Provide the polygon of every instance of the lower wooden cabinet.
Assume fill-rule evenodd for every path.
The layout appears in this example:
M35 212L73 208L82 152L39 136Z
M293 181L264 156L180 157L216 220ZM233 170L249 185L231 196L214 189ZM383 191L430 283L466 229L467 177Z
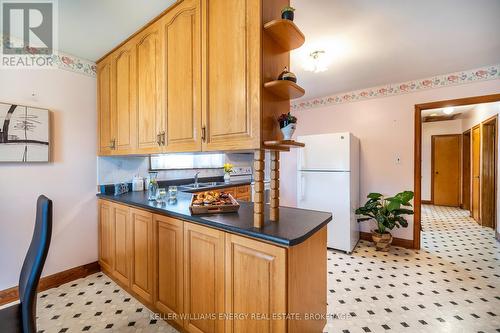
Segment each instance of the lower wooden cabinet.
M99 199L99 261L103 270L129 292L136 296L155 312L161 313L172 324L183 331L195 333L242 332L320 332L326 323L326 317L315 320L285 320L282 315L286 313L326 313L326 227L300 244L287 248L281 247L196 224ZM224 314L249 314L246 318L223 318Z
M207 313L216 315L224 313L224 232L210 228L190 223L185 223L184 228L184 272L185 276L184 293L184 312L191 315L185 322L185 328L190 332L198 333L202 332L207 333L224 332L224 321L215 318L207 317Z
M113 210L113 203L106 201L100 200L98 212L99 212L99 222L98 231L99 243L98 241L99 249L99 263L101 267L109 272L112 272L114 264L114 248L113 246L114 242L113 219L114 221Z
M155 305L162 314L170 316L180 326L184 325L181 317L184 307L184 297L183 293L184 289L184 253L184 238L183 234L184 230L184 222L180 220L160 215L154 215L155 251L155 262L156 266L155 279L155 294L154 301Z
M131 265L130 254L131 256L131 236L130 213L130 209L125 206L113 204L113 213L114 217L113 221L114 233L114 266L112 274L117 279L123 284L129 285L130 281Z
M243 319L226 322L226 332L286 332L286 321L275 314L285 314L287 310L286 285L286 249L231 234L226 234L226 261L225 266L226 278L225 282L226 298L226 309L227 313L260 314L254 318L250 317ZM271 320L262 320L267 318Z
M130 283L132 291L149 303L153 303L153 266L154 262L153 257L153 214L142 210L130 208L132 246L131 247L131 266L132 270Z

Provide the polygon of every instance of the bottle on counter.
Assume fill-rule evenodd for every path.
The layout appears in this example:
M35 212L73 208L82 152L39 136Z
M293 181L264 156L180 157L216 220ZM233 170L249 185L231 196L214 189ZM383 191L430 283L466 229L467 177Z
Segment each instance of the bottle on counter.
M149 176L148 193L148 200L151 201L156 201L157 195L158 186L157 177L158 173L156 172L149 172Z

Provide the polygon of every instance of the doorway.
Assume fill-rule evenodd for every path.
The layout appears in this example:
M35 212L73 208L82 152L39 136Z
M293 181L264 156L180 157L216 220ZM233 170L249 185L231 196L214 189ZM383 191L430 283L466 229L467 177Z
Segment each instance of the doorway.
M443 112L438 118L453 119L453 114L447 113L445 109L451 109L468 106L499 102L500 100L500 94L488 95L427 103L415 105L415 113L414 170L414 187L415 197L414 202L413 247L420 250L422 210L422 179L423 175L422 170L422 126L425 121L423 115L425 110L437 109L441 108ZM458 209L462 208L472 210L473 202L472 192L473 184L473 166L472 153L474 142L474 134L471 127L457 133L462 134L461 138L462 144L460 149L461 163L459 174L461 179L459 190L459 207L452 209ZM478 198L475 198L479 211L479 217L484 209L489 211L484 213L494 216L489 220L493 222L493 227L496 228L496 202L497 162L498 150L497 143L498 139L495 139L494 156L494 163L492 167L489 162L489 171L494 170L491 176L486 176L487 170L484 170L485 174L481 177L483 170L483 163L480 162L479 194ZM491 204L487 208L482 206L483 202L486 197L485 190L491 191L492 186L494 189L490 196L496 198L491 200ZM497 124L488 129L488 137L491 138L493 131L495 137L498 137ZM482 119L483 123L476 135L480 134L479 141L487 137L482 137L481 128L483 125L487 125L487 121ZM463 162L467 155L470 156L470 164L467 166L467 161ZM480 152L484 153L485 147L479 143ZM488 185L483 184L483 178L489 178ZM431 200L423 199L428 201L432 204ZM470 183L466 184L469 178ZM464 142L468 143L464 147ZM491 179L494 179L492 184Z
M460 204L460 179L461 135L457 134L450 134L446 135L432 135L431 162L431 200L434 205L458 207Z

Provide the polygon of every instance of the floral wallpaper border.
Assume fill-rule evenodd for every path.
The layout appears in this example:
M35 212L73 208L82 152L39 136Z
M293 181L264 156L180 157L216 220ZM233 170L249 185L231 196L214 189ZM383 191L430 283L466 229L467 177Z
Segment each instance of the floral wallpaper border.
M440 75L428 78L381 86L327 96L304 101L291 103L291 110L296 111L331 105L346 103L391 96L409 93L424 90L457 85L489 80L500 79L500 64L470 70Z
M95 62L94 62L58 51L54 51L54 53L49 56L52 60L52 66L48 68L56 67L60 69L72 71L81 74L87 75L92 77L96 77L97 68ZM7 41L7 36L4 34L2 34L1 38L3 46ZM25 47L27 53L31 53L30 47Z

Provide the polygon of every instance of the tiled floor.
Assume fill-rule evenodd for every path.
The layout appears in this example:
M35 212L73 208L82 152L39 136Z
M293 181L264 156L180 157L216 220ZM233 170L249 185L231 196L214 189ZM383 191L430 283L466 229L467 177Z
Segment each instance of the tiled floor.
M328 312L333 316L326 328L327 332L492 332L500 332L500 243L493 239L493 230L479 227L463 210L451 208L424 206L422 251L414 251L393 247L389 253L376 252L369 242L362 241L351 255L330 251L328 255ZM165 322L152 318L150 311L125 292L107 277L100 273L39 294L38 311L38 330L46 332L177 332Z
M328 279L329 292L328 299L330 313L337 314L338 319L334 319L327 324L327 332L500 332L500 244L494 238L494 230L480 227L469 217L467 212L456 208L424 206L422 226L422 250L416 251L393 247L389 253L376 252L369 243L363 241L351 255L331 251L328 255L329 274Z

